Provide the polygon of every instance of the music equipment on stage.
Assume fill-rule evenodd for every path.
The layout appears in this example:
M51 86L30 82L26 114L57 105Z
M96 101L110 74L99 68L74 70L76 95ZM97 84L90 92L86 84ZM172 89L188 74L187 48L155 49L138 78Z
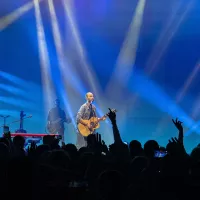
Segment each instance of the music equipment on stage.
M9 116L10 118L10 115L0 115L0 118L1 116L4 120L3 128L4 127L6 126L6 120Z
M20 114L20 121L19 119L20 123L20 128L14 132L18 133L27 133L27 131L23 129L23 120L26 115L25 113L24 115L24 111L21 111Z
M58 119L54 121L48 122L47 127L48 132L50 132L50 133L59 131L62 127L61 128L61 124L65 122L65 120L60 118L58 118Z
M6 124L6 120L9 116L10 118L10 115L0 115L0 118L1 116L4 120L3 126L0 127L3 127L3 132L5 133L9 132L9 128Z
M8 126L14 123L21 122L21 118L20 120L16 120L6 125L7 126ZM26 117L23 117L23 120L29 118L33 117L31 116L33 115L30 115ZM23 121L22 124L20 126L23 130ZM6 127L4 125L2 126L0 126L0 128ZM19 130L19 132L20 132L20 131Z
M62 136L58 134L51 134L37 133L11 133L11 135L10 133L11 137L15 137L15 136L19 135L26 138L41 138L48 135L53 136L59 139L63 137Z
M90 129L86 126L88 125L83 125L82 123L78 123L78 129L80 134L85 137L89 136L89 135L94 133L94 131L100 127L100 126L99 122L103 120L104 120L105 117L106 119L109 113L108 113L106 114L102 117L101 118L93 117L88 120L83 120L83 123L86 124L90 125L91 128ZM116 113L117 112L116 109L112 109L111 111Z
M47 124L46 128L49 133L55 133L59 131L62 127L61 124L65 123L64 122L68 123L68 124L72 122L72 119L70 118L65 119L59 118L58 119L47 123ZM73 118L75 117L77 116L73 116Z

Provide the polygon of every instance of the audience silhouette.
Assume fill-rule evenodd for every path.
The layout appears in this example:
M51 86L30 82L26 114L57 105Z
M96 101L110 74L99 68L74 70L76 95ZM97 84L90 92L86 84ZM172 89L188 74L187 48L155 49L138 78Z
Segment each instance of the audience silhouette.
M62 143L59 147L59 141L53 137L48 135L43 138L43 144L38 146L33 142L26 152L24 148L25 141L23 137L17 135L12 141L9 133L0 138L0 157L1 163L0 167L1 185L0 189L2 197L11 198L42 200L54 200L59 199L80 200L112 200L133 199L137 200L156 199L172 199L172 200L197 198L198 192L200 185L200 145L194 148L190 156L187 154L184 147L183 132L183 128L182 123L178 119L172 120L178 131L178 135L172 138L170 138L166 147L160 147L157 141L151 140L147 141L143 148L140 142L136 140L132 140L129 145L125 144L122 140L117 125L116 114L110 109L108 116L112 125L112 130L114 141L115 142L108 147L102 139L99 133L91 135L87 138L87 146L77 149L75 145ZM155 152L160 152L160 154L155 154ZM155 155L161 155L160 157Z

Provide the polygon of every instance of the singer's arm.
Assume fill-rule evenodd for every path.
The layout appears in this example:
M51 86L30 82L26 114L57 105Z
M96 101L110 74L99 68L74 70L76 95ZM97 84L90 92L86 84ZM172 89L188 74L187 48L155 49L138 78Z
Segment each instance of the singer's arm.
M82 105L79 110L77 114L77 117L76 118L77 124L80 123L84 125L87 125L82 118L85 111L85 107L86 106Z

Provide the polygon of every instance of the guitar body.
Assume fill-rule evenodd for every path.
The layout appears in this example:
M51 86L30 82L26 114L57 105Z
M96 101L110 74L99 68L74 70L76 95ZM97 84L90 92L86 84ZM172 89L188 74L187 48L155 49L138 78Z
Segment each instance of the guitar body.
M78 123L78 129L80 134L85 137L89 136L89 135L94 133L94 131L100 127L99 121L100 123L100 121L104 121L108 115L108 113L106 114L102 117L101 118L93 117L88 120L83 120L84 124L89 124L91 128L90 129L86 126L80 123ZM109 110L114 113L117 112L115 109L111 109L113 110Z
M56 120L52 122L47 124L47 129L49 133L53 133L58 132L61 128L61 123L65 120L63 120L59 118L59 119Z
M48 124L47 127L47 129L49 133L53 133L57 132L58 128L53 126L50 124Z
M89 136L89 135L94 133L94 131L100 127L100 125L98 119L99 118L93 117L88 120L84 120L82 121L86 124L90 124L91 128L92 127L90 131L89 128L86 126L80 123L78 125L78 129L80 134L85 137Z

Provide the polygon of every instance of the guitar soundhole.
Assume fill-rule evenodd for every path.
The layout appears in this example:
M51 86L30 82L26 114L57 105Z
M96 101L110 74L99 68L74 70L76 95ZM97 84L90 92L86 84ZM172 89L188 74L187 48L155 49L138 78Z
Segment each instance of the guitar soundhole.
M91 122L90 125L92 127L94 127L95 124L93 123L95 122Z

